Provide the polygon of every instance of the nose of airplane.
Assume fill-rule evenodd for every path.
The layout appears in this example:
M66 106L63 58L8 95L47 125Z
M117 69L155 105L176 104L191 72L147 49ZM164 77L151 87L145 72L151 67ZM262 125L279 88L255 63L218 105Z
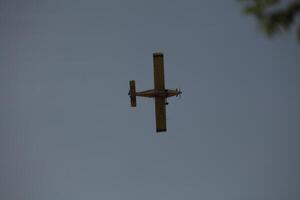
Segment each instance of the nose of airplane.
M176 94L177 92L176 96L181 96L182 92L180 89L176 89Z

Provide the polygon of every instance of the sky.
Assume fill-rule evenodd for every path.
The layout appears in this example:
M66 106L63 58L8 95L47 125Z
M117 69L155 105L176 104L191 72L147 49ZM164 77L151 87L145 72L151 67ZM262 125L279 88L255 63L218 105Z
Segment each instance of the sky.
M293 31L270 39L266 38L253 18L242 14L242 6L237 1L155 0L150 1L136 0L26 0L0 0L0 200L80 200L84 199L127 200L139 199L148 200L185 199L220 200L296 200L300 199L300 162L299 158L300 108L300 46ZM164 52L166 87L170 89L181 88L183 92L182 98L171 98L167 107L167 132L159 135L155 131L154 100L138 98L136 108L131 108L128 93L130 80L136 80L137 91L153 88L153 73L152 52Z

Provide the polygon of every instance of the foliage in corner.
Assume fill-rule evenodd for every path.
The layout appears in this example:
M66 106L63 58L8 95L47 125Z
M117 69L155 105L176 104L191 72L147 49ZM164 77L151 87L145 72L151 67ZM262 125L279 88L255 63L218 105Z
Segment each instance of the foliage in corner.
M289 30L292 26L296 26L297 36L299 43L300 41L300 0L292 0L285 6L281 4L281 0L237 0L244 4L244 9L243 11L247 14L254 15L258 20L261 27L266 34L270 37L280 32Z

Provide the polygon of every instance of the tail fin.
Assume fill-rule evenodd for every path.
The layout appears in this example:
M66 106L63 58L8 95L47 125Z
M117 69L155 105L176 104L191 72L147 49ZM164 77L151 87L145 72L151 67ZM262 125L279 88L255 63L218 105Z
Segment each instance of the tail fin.
M132 79L129 83L130 88L129 92L131 103L131 107L136 107L136 99L135 92L136 94L135 81L133 80Z

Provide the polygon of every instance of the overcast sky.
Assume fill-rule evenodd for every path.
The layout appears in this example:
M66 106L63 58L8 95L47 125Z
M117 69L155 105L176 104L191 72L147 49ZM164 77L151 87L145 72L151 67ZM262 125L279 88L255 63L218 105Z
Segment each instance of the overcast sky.
M150 0L46 0L42 1L0 0L0 200L135 200L175 200L190 199L213 200L300 200L300 162L299 158L300 108L300 47L293 32L268 40L259 30L256 22L252 17L241 15L241 5L233 0L220 1L202 0ZM153 89L153 73L152 52L161 51L165 56L165 75L166 87L172 89L179 88L183 90L182 99L172 98L167 108L167 119L168 133L156 135L154 103L152 99L138 99L136 108L131 108L128 93L130 80L135 79L137 90Z

